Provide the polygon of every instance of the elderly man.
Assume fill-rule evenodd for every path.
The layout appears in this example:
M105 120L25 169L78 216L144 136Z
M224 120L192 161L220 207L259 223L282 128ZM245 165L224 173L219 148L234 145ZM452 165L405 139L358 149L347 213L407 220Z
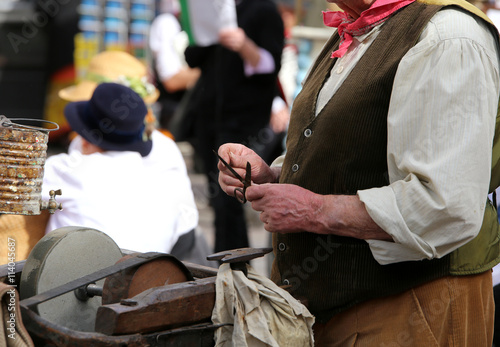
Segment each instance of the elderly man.
M498 33L489 20L476 8L464 1L404 0L328 0L336 3L345 12L324 12L325 24L338 28L316 60L293 107L284 159L269 166L251 150L239 144L225 144L219 148L219 155L244 176L247 161L251 164L252 184L246 191L246 196L273 237L275 256L271 277L276 283L286 286L295 297L303 300L317 319L315 338L319 346L385 346L492 345L494 307L490 268L499 262L498 225L495 209L486 196L499 184L496 158L492 163L492 152L499 93L499 64ZM219 184L231 196L242 184L219 162Z

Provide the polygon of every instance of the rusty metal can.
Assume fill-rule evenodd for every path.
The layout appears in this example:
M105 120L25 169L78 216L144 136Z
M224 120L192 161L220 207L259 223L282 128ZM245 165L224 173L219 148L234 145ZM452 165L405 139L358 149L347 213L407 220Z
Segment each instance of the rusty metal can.
M43 180L44 166L47 156L48 132L52 130L13 123L6 117L0 115L0 213L11 214L36 215L40 214L42 184Z

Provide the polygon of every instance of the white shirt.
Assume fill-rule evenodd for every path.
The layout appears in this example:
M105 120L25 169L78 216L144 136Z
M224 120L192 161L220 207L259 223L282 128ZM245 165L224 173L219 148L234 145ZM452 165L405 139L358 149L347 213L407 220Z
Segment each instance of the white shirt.
M196 227L198 223L198 213L184 161L178 148L172 140L155 130L152 134L153 146L151 153L143 158L139 153L130 151L121 152L113 151L83 155L79 149L77 137L71 146L68 154L60 154L49 157L46 162L41 196L48 196L49 190L62 189L62 195L55 198L63 205L63 211L56 211L49 219L46 232L65 226L82 226L97 229L109 235L121 248L142 252L155 251L168 253L180 236Z
M183 57L183 53L188 44L187 34L182 31L179 23L175 16L169 13L164 13L157 16L151 24L149 40L150 47L155 57L156 69L161 80L167 80L180 71L185 64Z
M150 30L149 44L156 61L156 69L161 80L167 80L180 71L183 66L186 66L183 53L188 45L188 38L186 33L182 31L178 21L175 16L169 13L163 13L156 17L152 23ZM274 72L276 66L273 58L270 52L264 49L259 47L260 58L258 64L254 67L249 63L245 61L244 68L245 76L249 77L256 74L268 74Z
M488 9L486 13L487 15L496 27L499 28L500 26L500 10L499 10L495 8L490 8L492 9Z
M483 23L457 9L446 8L437 13L426 26L415 46L409 50L400 63L395 77L388 115L388 138L387 157L390 185L385 187L362 190L357 192L372 219L396 241L367 240L374 258L381 264L427 259L439 258L451 252L473 238L480 230L488 192L491 166L492 144L500 89L498 48L494 38ZM318 105L331 97L377 35L379 30L358 38L343 57L337 60L325 89L319 94Z

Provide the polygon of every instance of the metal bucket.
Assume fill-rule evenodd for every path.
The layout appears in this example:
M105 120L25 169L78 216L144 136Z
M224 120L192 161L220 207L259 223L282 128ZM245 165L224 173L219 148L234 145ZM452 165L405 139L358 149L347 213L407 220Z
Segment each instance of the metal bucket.
M45 161L47 157L48 132L58 129L58 124L42 120L17 118L10 120L4 116L0 116L0 213L10 214L37 215L41 213L41 194ZM49 129L14 123L13 120L20 121L40 121L55 124L56 128Z

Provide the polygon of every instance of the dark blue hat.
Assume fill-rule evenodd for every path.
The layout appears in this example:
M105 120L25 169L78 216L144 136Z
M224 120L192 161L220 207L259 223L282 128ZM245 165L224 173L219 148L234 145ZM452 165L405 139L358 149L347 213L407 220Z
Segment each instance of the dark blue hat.
M65 116L71 128L89 142L105 150L116 151L137 151L143 156L147 156L152 149L152 140L144 140L145 120L148 110L141 97L130 88L116 83L102 83L96 87L90 100L70 103L64 109Z

